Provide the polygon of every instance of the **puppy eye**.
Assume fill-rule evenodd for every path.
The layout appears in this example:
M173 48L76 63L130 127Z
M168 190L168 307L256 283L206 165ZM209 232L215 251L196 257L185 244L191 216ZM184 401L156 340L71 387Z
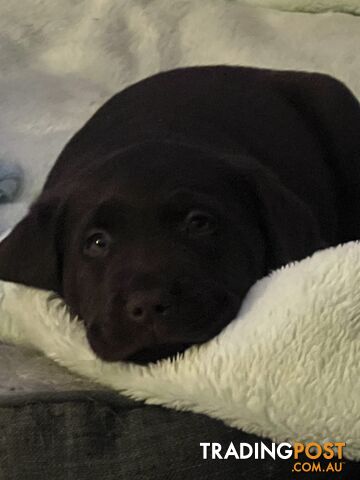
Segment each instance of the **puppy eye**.
M207 213L200 211L195 210L190 212L187 216L185 220L185 225L187 233L191 235L203 235L213 233L216 227L216 222L213 216Z
M110 239L109 235L105 232L100 231L91 234L87 238L84 245L84 254L92 257L103 256L107 254L110 244Z

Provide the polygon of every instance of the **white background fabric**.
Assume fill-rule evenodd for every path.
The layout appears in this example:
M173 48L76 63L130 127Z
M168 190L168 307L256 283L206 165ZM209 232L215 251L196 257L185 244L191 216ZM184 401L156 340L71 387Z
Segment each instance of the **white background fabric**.
M0 232L13 225L24 214L29 203L39 191L46 175L66 141L99 106L114 93L131 83L159 71L185 65L208 64L239 64L286 69L303 69L330 73L341 79L360 97L360 58L358 54L360 43L360 18L350 15L330 13L316 15L305 13L290 13L261 8L247 7L239 0L65 0L54 2L47 0L26 0L19 2L0 1L0 158L20 163L25 171L25 186L17 203L0 206ZM253 4L290 4L290 0L284 1L247 0ZM333 0L312 3L334 5ZM337 4L356 3L339 0Z

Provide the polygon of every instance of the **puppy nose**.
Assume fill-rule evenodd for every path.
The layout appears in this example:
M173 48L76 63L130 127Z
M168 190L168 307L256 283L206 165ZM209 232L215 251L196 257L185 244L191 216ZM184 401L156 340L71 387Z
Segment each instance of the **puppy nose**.
M140 291L132 293L128 298L126 305L126 309L129 316L132 320L139 322L143 322L153 318L163 317L168 314L171 306L160 290L151 290L149 291Z

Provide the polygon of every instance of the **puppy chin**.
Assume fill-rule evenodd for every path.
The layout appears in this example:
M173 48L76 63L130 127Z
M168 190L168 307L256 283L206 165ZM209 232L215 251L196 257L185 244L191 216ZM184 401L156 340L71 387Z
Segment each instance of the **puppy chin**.
M213 312L212 319L205 314L202 321L197 318L192 325L188 323L189 319L179 317L176 322L162 321L157 321L144 325L135 325L124 320L121 329L119 324L115 329L105 330L102 326L97 324L87 325L87 338L90 346L96 355L102 360L108 362L126 361L141 364L145 364L168 358L173 358L195 344L201 344L208 341L220 333L235 317L238 311L240 303L239 299L228 296L217 312Z
M177 337L157 336L155 337L148 332L146 338L141 343L138 338L124 342L117 341L116 338L107 339L88 331L87 336L88 342L91 348L98 358L107 362L115 362L122 361L131 362L139 364L145 364L157 361L166 358L171 358L183 352L195 342L190 342L174 341Z
M141 349L146 345L144 341L141 337L141 335L132 339L128 338L125 342L123 337L106 338L97 328L87 328L87 338L89 345L97 357L106 362L114 362L125 361L129 357Z
M149 363L154 363L161 360L174 358L178 355L181 354L188 348L193 344L190 343L181 343L177 344L169 344L157 345L151 348L147 348L143 349L128 357L125 361L135 363L141 365L145 365Z
M126 351L119 349L115 347L110 343L103 340L93 338L88 335L88 342L91 348L97 357L102 360L106 362L115 362L124 361L128 355Z

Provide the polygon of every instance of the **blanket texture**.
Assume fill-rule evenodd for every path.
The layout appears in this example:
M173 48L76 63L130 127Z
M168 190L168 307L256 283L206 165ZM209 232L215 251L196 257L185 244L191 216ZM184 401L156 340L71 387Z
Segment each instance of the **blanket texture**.
M14 164L9 164L3 161L0 161L0 203L9 202L13 200L18 193L21 186L22 180L22 172L18 165Z
M350 243L343 246L318 252L309 258L280 270L260 281L251 289L236 319L217 337L202 346L195 346L173 361L166 360L146 366L123 363L113 364L105 363L96 358L88 346L82 323L71 318L62 300L50 292L38 291L11 283L0 282L1 312L0 339L36 348L57 362L73 371L129 396L149 403L206 414L222 420L231 426L279 441L346 441L346 457L360 460L360 291L356 286L360 284L360 243Z
M360 42L360 19L354 16L331 13L316 15L305 13L292 13L263 8L254 8L254 4L284 8L323 5L328 9L356 5L359 0L249 0L247 6L239 0L151 0L64 0L56 2L48 0L27 0L23 2L0 1L0 158L21 165L24 171L24 186L16 203L0 205L0 232L14 225L25 213L28 205L40 190L46 175L66 141L101 104L117 91L132 83L158 71L186 65L223 64L239 64L284 69L304 69L332 74L345 82L360 97L360 57L356 49Z

